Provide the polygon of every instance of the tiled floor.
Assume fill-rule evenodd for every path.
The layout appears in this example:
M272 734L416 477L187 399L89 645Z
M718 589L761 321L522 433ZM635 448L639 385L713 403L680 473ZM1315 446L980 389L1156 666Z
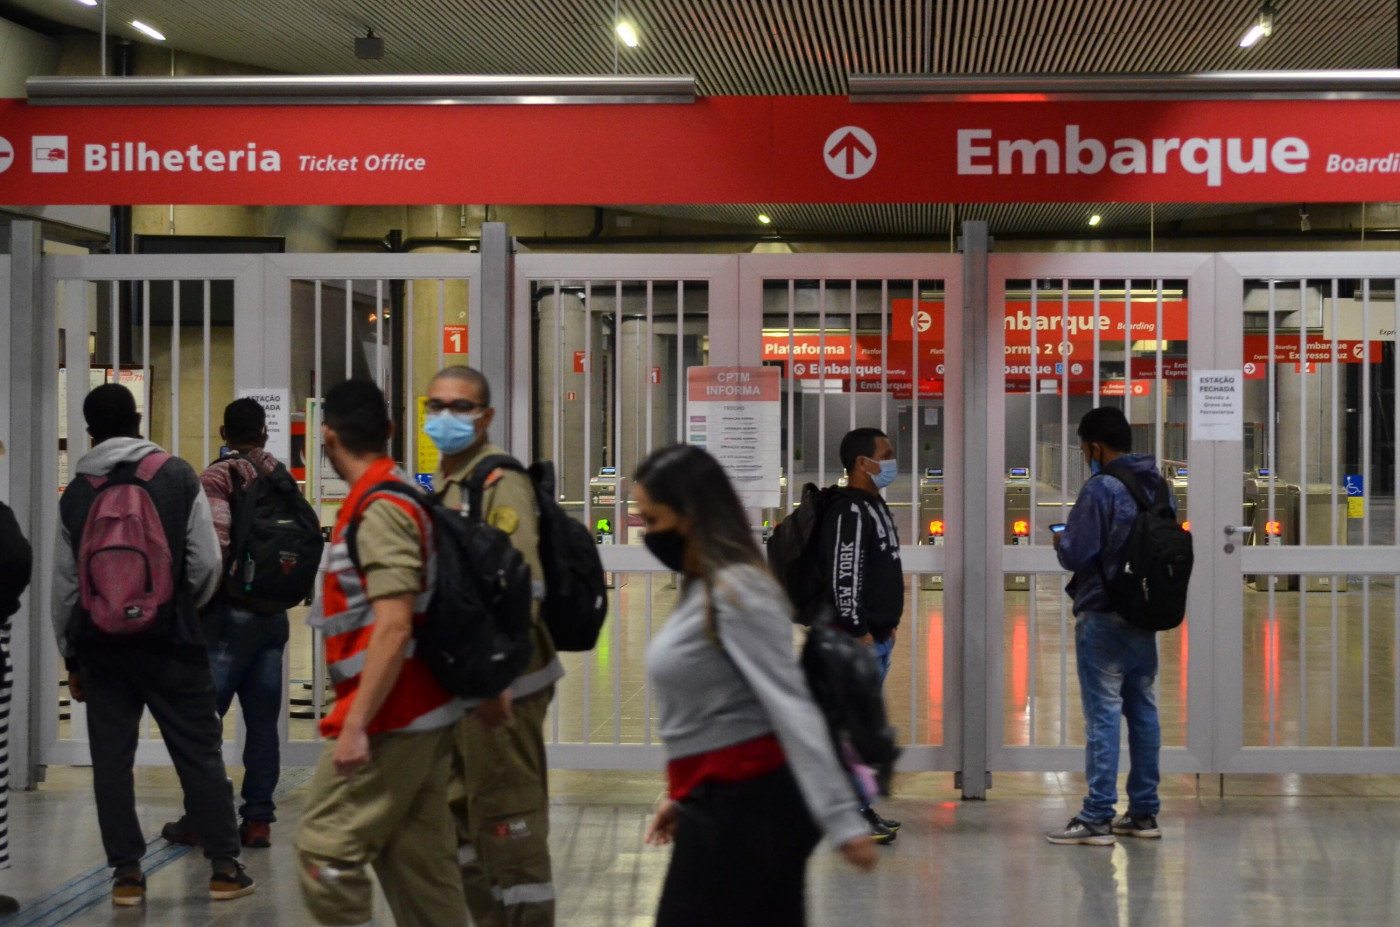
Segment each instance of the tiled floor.
M906 822L897 844L882 851L882 864L872 876L855 873L824 847L810 865L809 909L813 926L950 924L1117 925L1392 925L1400 922L1396 832L1400 832L1400 777L1230 777L1222 801L1217 780L1180 776L1163 781L1163 841L1124 841L1114 848L1053 847L1039 832L1062 823L1077 809L1083 777L1061 774L999 774L987 802L960 803L947 774L913 774L898 778L895 796L881 810ZM86 769L54 769L42 790L13 796L14 871L0 875L0 885L27 904L8 924L255 926L310 924L299 899L289 844L305 787L293 788L282 802L273 849L247 853L260 891L243 900L214 904L203 898L207 870L202 859L153 839L150 858L166 864L149 876L150 894L145 908L117 911L109 904ZM667 851L644 848L641 839L649 808L662 790L658 774L557 772L553 777L552 837L561 926L626 927L650 924L667 860ZM179 793L168 770L142 770L137 781L142 818L148 833L179 809ZM285 780L297 781L306 771L288 769ZM392 922L381 904L376 925Z

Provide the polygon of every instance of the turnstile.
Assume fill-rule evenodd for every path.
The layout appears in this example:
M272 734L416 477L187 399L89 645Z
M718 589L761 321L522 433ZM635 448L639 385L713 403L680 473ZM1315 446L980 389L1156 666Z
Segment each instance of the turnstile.
M943 470L939 468L927 468L920 482L920 510L924 523L918 543L930 546L943 546L945 539L944 503L944 483ZM927 591L942 591L944 587L943 574L924 574L920 581L920 589Z
M1029 467L1012 467L1005 481L1004 500L1005 543L1011 546L1029 546L1031 542L1030 531L1030 500L1031 484ZM1030 587L1030 574L1006 573L1004 587L1006 591L1028 591Z

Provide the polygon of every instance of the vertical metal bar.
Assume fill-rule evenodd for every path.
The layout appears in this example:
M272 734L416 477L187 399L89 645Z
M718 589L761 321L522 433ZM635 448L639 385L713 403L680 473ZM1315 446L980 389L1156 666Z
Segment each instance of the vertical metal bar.
M1037 464L1038 423L1038 370L1040 365L1038 335L1038 281L1032 277L1030 281L1030 309L1029 398L1030 459L1027 461L1029 477L1029 509L1033 513L1037 505L1037 483L1040 475ZM1032 595L1032 614L1034 611L1034 579L1031 585ZM1012 460L1007 466L1014 466L1016 462Z
M888 434L887 416L888 412L889 329L892 323L892 318L889 299L889 279L881 279L881 303L880 316L882 320L881 331L881 387L880 429ZM913 289L914 307L910 322L916 338L917 334L920 305L919 282L915 281ZM917 382L912 385L917 394Z
M419 436L418 415L418 387L416 381L415 352L414 345L416 341L416 314L414 304L414 281L410 278L406 284L404 331L405 332L406 370L404 390L406 415L408 421L405 426L405 468L411 473L418 473L418 459L417 452Z
M625 464L622 441L623 399L623 376L622 369L624 326L623 299L623 285L621 280L616 280L614 295L614 319L615 331L613 343L614 387L613 444L613 462L616 469L614 500L613 538L615 544L621 540L623 532L628 529L626 511L623 505L624 470ZM612 623L613 709L613 744L620 744L621 676L619 621ZM617 585L620 589L625 579L619 573Z
M313 286L314 322L313 387L312 394L314 398L311 421L307 422L306 457L310 470L313 504L319 521L323 521L323 457L321 447L320 423L322 416L322 405L326 389L323 366L323 287L321 279L315 279ZM323 639L319 629L312 629L312 693L313 715L318 721L324 714L325 663L323 651ZM312 726L319 740L319 724Z
M676 438L677 443L683 443L686 439L684 411L687 377L684 361L684 280L677 280L677 339L676 372L677 391Z
M858 390L856 371L859 355L857 341L857 281L853 278L850 282L849 334L850 338L850 359L848 367L849 409L848 430L854 430L856 426L856 409Z
M1330 596L1331 604L1331 657L1330 661L1331 679L1331 746L1338 746L1339 703L1338 695L1339 643L1337 574L1332 574ZM1306 585L1300 578L1300 586Z
M1269 476L1267 484L1267 515L1264 542L1266 546L1270 543L1268 528L1275 520L1275 482L1279 477L1277 469L1277 454L1276 377L1277 373L1274 358L1276 331L1275 299L1276 293L1275 281L1269 280L1268 287L1267 337L1268 341L1267 390L1267 417L1268 439L1266 443L1266 457ZM1262 577L1266 583L1265 658L1266 689L1265 693L1269 746L1276 746L1277 684L1278 668L1274 659L1275 651L1270 644L1269 629L1276 635L1279 629L1276 608L1276 581L1273 575L1267 574Z
M822 278L819 282L819 339L818 360L819 394L818 405L818 486L825 486L825 463L826 437L825 433L826 415L826 381L827 367L826 344L826 280Z
M1101 302L1101 280L1095 279L1093 287L1093 306L1094 318L1091 368L1091 408L1098 408L1100 404L1100 373L1102 329L1099 321L1102 317ZM1127 288L1125 283L1125 293Z
M384 320L383 289L383 279L376 279L375 309L374 314L376 322L376 365L375 380L387 395L388 390L385 378L383 326ZM392 396L390 402L392 407Z
M346 279L345 284L345 305L344 309L345 327L344 351L345 357L345 380L353 379L353 363L352 346L354 341L353 309L353 281Z
M1308 330L1306 301L1307 279L1299 280L1299 354L1301 365L1299 376L1299 411L1298 434L1300 487L1306 485L1308 476L1306 434L1307 381L1305 372L1308 368ZM1307 746L1308 728L1307 694L1308 690L1308 622L1305 584L1301 575L1298 599L1300 646L1300 746ZM1307 536L1307 510L1300 497L1299 526L1299 544L1303 543ZM1278 460L1272 459L1270 471L1271 481L1278 478L1276 470ZM1276 357L1271 355L1268 360L1272 377L1276 367ZM1272 327L1274 317L1271 282L1270 323ZM1271 453L1276 454L1275 443L1272 439L1268 446ZM1272 587L1275 576L1267 574L1266 579ZM1276 428L1276 423L1271 421L1268 427L1272 430ZM1273 519L1271 495L1270 518Z
M438 278L438 326L434 337L438 344L438 369L442 370L446 366L445 341L442 336L446 323L446 315L445 278ZM479 340L479 333L468 332L469 340Z
M795 419L795 395L799 387L799 381L794 372L795 368L795 280L788 279L788 330L787 373L788 378L787 415L788 434L787 447L788 451L786 476L788 481L788 492L786 502L786 514L790 514L794 508L801 488L796 479L795 462L795 444L800 430Z
M1038 633L1037 606L1039 574L1030 572L1028 586L1029 594L1028 617L1027 621L1028 631L1027 657L1028 663L1027 679L1028 721L1027 744L1034 747L1037 742L1036 733L1037 729L1038 655Z
M210 387L212 310L211 299L211 281L207 279L203 281L203 367L202 376L203 398L203 453L202 462L207 463L211 458L210 448L211 440L211 394Z
M1361 406L1362 430L1362 456L1361 465L1362 487L1362 546L1369 546L1371 542L1370 519L1370 488L1373 475L1371 466L1372 454L1371 393L1371 368L1372 362L1370 332L1371 317L1370 278L1362 280L1363 305L1362 310L1362 401Z
M119 288L124 281L112 280L109 285L109 326L111 341L111 354L112 382L116 383L120 381L120 347L121 339L119 305Z
M584 386L585 419L584 426L584 463L580 478L583 485L585 522L590 531L597 531L592 515L591 494L589 490L588 475L593 465L591 454L591 391L593 379L593 366L591 333L592 329L591 281L584 281L584 373L585 377ZM583 676L583 727L582 742L586 744L590 743L591 695L591 676L593 667L590 662L590 656L585 654L582 662ZM591 661L596 666L597 659L595 651ZM614 613L614 622L618 619ZM614 574L615 582L618 574ZM616 492L617 482L614 486Z
M911 495L911 514L910 537L916 543L919 536L922 520L919 461L919 448L921 443L920 398L920 360L919 327L916 314L911 320L912 333L911 344L911 423L910 427L911 439L909 475ZM921 280L913 279L912 284L916 308L921 285ZM882 364L887 364L888 356L882 350ZM888 403L882 393L882 407Z
M562 447L563 408L564 393L562 386L564 371L562 364L562 342L565 330L563 308L561 298L561 281L555 281L553 290L554 298L554 327L553 336L554 348L553 379L554 383L552 429L552 459L556 467L556 492L560 498L564 497L564 488L567 484L564 470L565 464Z
M1156 321L1155 340L1156 380L1152 399L1153 413L1155 424L1155 452L1159 465L1164 455L1164 432L1166 409L1165 387L1163 369L1164 299L1163 295L1164 281L1159 278L1156 282Z
M150 400L151 396L150 347L151 283L148 279L142 281L143 302L142 307L142 399L145 410L147 428L150 428L150 417L152 413Z
M920 622L922 614L920 596L921 577L916 575L909 578L912 592L912 617L909 638L906 644L910 669L910 740L912 744L927 743L928 739L920 740L918 724L919 667L921 662L920 647Z
M645 575L646 591L645 618L645 641L648 649L653 636L653 585L654 573L648 571ZM644 673L644 744L652 745L652 688L649 674Z
M173 295L172 306L173 316L171 334L171 362L170 381L172 394L170 436L169 452L175 456L180 456L180 331L183 312L183 290L179 280L172 281Z
M648 280L646 286L646 332L645 369L643 381L646 399L645 418L646 442L639 451L639 457L649 453L653 446L654 439L653 420L653 383L652 374L654 362L654 281Z
M1131 387L1133 352L1132 308L1133 295L1131 288L1125 293L1124 310L1124 345L1125 367L1125 394L1123 402L1125 417L1131 425L1132 418Z
M1063 347L1060 353L1060 365L1061 377L1059 387L1060 422L1061 430L1058 443L1060 448L1060 469L1059 473L1060 493L1060 513L1055 520L1059 521L1064 520L1067 509L1069 476L1068 471L1069 421L1069 379L1071 348L1067 334L1069 326L1069 282L1066 278L1063 282L1061 330ZM1032 508L1031 515L1029 538L1034 539L1036 535L1036 511Z
M1330 506L1331 546L1339 545L1338 493L1341 480L1339 447L1340 435L1340 418L1345 412L1345 403L1341 400L1339 383L1340 359L1338 350L1339 300L1339 280L1333 277L1331 307L1332 335L1330 348L1331 368L1331 433ZM1306 494L1306 485L1301 489Z
M1370 674L1370 605L1371 577L1368 573L1362 577L1363 588L1362 613L1362 747L1370 747L1370 711L1371 697ZM1363 330L1369 333L1369 328Z

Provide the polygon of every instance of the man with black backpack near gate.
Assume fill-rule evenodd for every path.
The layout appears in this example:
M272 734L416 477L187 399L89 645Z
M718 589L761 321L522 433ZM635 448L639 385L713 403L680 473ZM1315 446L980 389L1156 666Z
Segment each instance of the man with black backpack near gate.
M59 650L68 667L70 697L86 704L98 821L109 865L114 869L113 904L134 907L145 901L146 882L140 866L147 848L135 807L133 768L142 713L148 708L157 722L181 782L194 831L213 867L208 895L216 901L237 898L253 892L253 880L237 862L240 851L232 798L221 753L222 730L197 611L219 586L220 558L208 503L192 467L139 436L140 418L133 395L120 384L104 384L87 393L82 412L95 446L78 460L62 497L53 576L53 617ZM70 422L70 447L76 445L76 423Z
M221 433L228 451L200 475L221 549L224 579L219 591L201 613L220 714L225 716L237 694L246 726L240 836L243 847L270 847L270 824L275 821L274 791L279 777L280 754L278 724L284 687L283 651L290 635L287 608L305 599L312 591L323 546L318 517L282 464L264 449L268 439L265 410L254 399L241 398L226 406ZM163 827L161 836L174 843L195 845L198 841L187 815Z
M1078 428L1080 447L1092 475L1081 490L1062 531L1052 535L1060 564L1075 575L1065 590L1073 599L1076 653L1086 731L1086 773L1088 794L1079 813L1064 827L1045 834L1053 844L1114 845L1116 835L1158 839L1160 727L1154 685L1158 669L1156 642L1149 615L1161 607L1143 602L1143 595L1157 579L1162 564L1145 562L1143 532L1164 531L1168 551L1185 537L1185 569L1172 562L1165 565L1180 575L1157 589L1168 608L1184 608L1184 589L1190 571L1189 536L1175 524L1175 500L1150 455L1131 454L1132 429L1122 411L1104 406L1085 413ZM1131 768L1127 782L1128 812L1114 819L1120 746L1120 715L1127 720ZM1170 626L1170 619L1155 626Z
M490 386L481 372L463 365L443 369L428 386L426 432L443 456L435 482L438 497L446 506L467 510L508 535L529 566L536 592L532 609L533 652L528 665L500 699L485 703L458 723L450 799L457 830L458 860L469 909L478 927L549 927L554 924L555 898L548 844L548 797L543 725L556 683L565 674L550 634L539 615L545 575L540 548L540 517L532 478L488 438L493 415Z

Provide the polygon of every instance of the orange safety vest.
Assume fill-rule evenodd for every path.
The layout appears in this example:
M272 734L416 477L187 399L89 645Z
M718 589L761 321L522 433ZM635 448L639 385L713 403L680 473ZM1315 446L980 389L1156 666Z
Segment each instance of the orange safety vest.
M366 592L364 574L353 564L344 535L350 523L362 517L364 507L370 500L385 500L402 508L417 524L426 567L423 588L414 600L414 624L421 623L430 600L436 566L431 522L423 509L398 495L369 493L374 485L393 479L409 482L390 457L375 462L352 488L339 513L326 554L323 590L307 623L323 632L326 667L336 692L336 704L320 724L320 733L327 738L337 738L356 695L374 625L374 611ZM394 687L367 728L367 733L431 730L455 723L463 715L464 704L444 689L414 653L415 641L410 641L408 654Z

